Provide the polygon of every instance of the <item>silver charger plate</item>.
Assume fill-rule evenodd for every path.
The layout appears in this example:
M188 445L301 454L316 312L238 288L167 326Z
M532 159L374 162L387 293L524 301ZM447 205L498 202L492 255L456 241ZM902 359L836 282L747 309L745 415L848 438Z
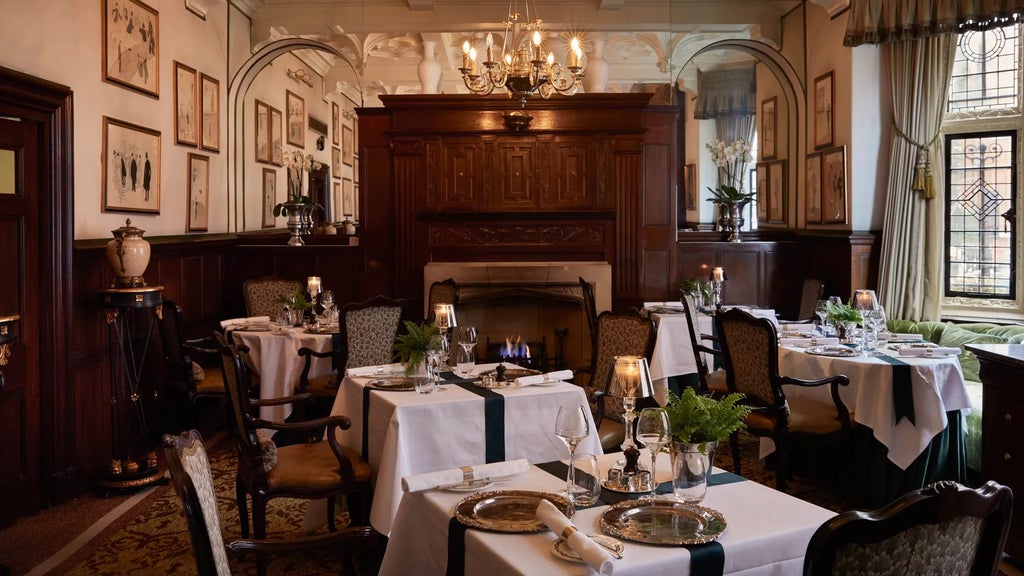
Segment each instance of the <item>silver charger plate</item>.
M517 533L541 532L547 530L546 525L536 517L536 510L541 500L547 500L571 517L574 510L566 497L551 493L522 490L500 490L479 493L468 497L459 502L455 511L455 517L466 526L479 529L498 532Z
M372 388L391 391L415 391L414 378L406 376L400 376L398 377L391 377L374 380L369 383Z
M861 355L857 350L841 345L824 345L807 348L806 351L809 354L834 357L855 357Z
M557 558L571 562L582 563L583 559L571 548L566 540L559 538L553 542L552 549L552 554ZM621 557L625 549L624 544L620 541L614 538L600 534L587 534L590 538L617 557Z
M614 536L628 540L649 544L666 545L683 545L704 544L715 540L723 534L727 527L726 519L720 512L697 505L667 500L642 501L638 500L629 500L612 505L601 515L601 530Z

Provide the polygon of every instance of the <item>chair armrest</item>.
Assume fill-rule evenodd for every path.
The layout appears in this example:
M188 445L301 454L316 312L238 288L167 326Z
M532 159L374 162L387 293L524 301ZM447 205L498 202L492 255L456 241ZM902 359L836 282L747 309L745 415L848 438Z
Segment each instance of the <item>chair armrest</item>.
M340 351L334 350L323 352L319 352L314 350L307 347L302 347L297 352L300 357L306 357L329 358L337 355ZM307 359L307 363L311 361Z
M321 428L327 426L336 427L347 431L351 426L351 421L347 416L338 415L296 422L279 422L260 419L254 419L253 422L257 427L282 431L301 431L309 429Z
M302 347L297 352L300 358L304 359L303 367L299 379L299 383L297 389L301 392L309 388L309 372L311 368L313 357L320 358L332 358L340 354L341 350L332 350L325 352L319 352L307 347Z
M607 395L605 391L601 390L595 390L589 396L588 401L594 402L596 405L596 409L593 415L596 429L599 429L604 417L605 409L605 404L604 399Z
M701 333L700 335L700 339L703 340L708 340L714 342L718 342L719 338L716 336L708 334Z
M697 345L697 351L710 354L717 356L723 355L723 351L721 350L701 345Z
M852 427L852 423L849 416L849 411L842 399L839 393L839 386L849 386L849 378L844 375L835 375L829 377L817 380L802 380L786 376L781 376L781 384L785 385L788 384L809 387L819 386L829 384L830 386L830 394L834 404L837 408L838 418L844 431L848 431Z
M211 338L205 337L206 338L190 339L185 340L184 345L185 349L191 352L195 352L204 355L214 356L219 354Z
M251 399L250 401L251 405L260 407L265 406L275 406L304 401L308 401L312 399L313 395L309 393L300 393L283 397L260 399Z

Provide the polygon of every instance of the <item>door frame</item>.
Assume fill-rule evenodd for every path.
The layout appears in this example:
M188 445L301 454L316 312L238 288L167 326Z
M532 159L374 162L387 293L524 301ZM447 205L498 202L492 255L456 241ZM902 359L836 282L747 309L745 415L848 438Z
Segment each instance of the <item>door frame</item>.
M45 507L74 496L80 489L73 475L76 419L70 384L73 380L74 360L72 345L72 249L74 217L73 190L73 93L68 87L0 66L0 114L36 123L40 126L39 144L38 238L27 240L39 242L39 259L40 285L52 287L56 296L45 306L40 306L39 347L39 442L41 506Z

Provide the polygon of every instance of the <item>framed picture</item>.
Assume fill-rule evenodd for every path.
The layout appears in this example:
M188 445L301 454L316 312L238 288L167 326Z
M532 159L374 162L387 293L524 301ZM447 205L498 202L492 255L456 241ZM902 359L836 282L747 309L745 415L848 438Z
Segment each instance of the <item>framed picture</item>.
M358 155L353 155L353 180L357 185L360 179L359 176L359 159Z
M346 178L342 180L342 211L344 216L354 216L355 210L355 201L353 180Z
M263 193L262 212L262 227L267 228L274 227L275 223L274 208L277 203L276 186L276 178L277 170L270 168L263 168L263 178L262 189Z
M761 222L766 222L768 217L767 211L769 186L768 181L768 170L766 162L756 163L756 189L757 195L756 199L758 220Z
M334 206L332 214L335 221L344 220L341 182L334 182L332 186L332 205Z
M197 97L197 75L196 70L179 62L174 61L174 90L175 94L174 101L175 116L174 120L175 134L175 143L181 145L198 146L196 109Z
M305 113L304 100L299 96L289 90L286 90L287 141L288 144L301 148L305 148L304 138L305 134Z
M696 188L696 168L695 164L687 164L684 166L685 206L685 210L697 210L697 198L698 194Z
M353 164L354 151L353 132L352 128L347 125L342 125L342 160L345 165L352 166Z
M188 197L187 232L208 231L209 175L210 157L194 153L188 153L188 176L187 197Z
M104 116L103 121L103 174L102 211L135 212L159 214L161 195L161 132Z
M780 224L785 223L785 198L786 194L785 169L785 160L778 160L767 163L768 172L767 174L769 195L767 210L769 223Z
M355 181L354 186L353 198L354 202L353 215L353 219L357 224L359 221L359 217L360 201L359 197L360 189L359 183Z
M340 148L332 147L332 151L331 160L332 158L331 169L332 177L337 178L341 178L341 152Z
M340 145L340 109L337 103L332 102L332 141L333 145L338 146Z
M768 160L776 158L776 147L777 139L776 135L777 125L776 107L777 101L777 97L772 97L763 101L761 107L761 123L760 146L762 159Z
M255 100L255 158L257 162L269 163L271 161L270 152L270 107L265 103L259 100Z
M200 98L201 106L200 123L201 145L203 149L219 153L220 145L220 120L219 81L205 74L201 74L200 81Z
M821 203L822 221L826 223L846 223L847 216L846 163L845 145L826 150L821 153L822 189L822 199Z
M102 32L103 36L102 73L104 81L115 83L154 97L159 97L160 62L159 43L159 20L157 11L139 0L103 0Z
M807 155L805 212L805 223L820 223L822 220L822 158L820 153L812 153Z
M271 163L279 166L283 166L284 151L283 150L283 116L281 111L274 107L270 107L270 143Z
M814 84L814 145L816 149L832 146L834 138L834 111L833 107L834 91L833 72L831 71L816 78Z

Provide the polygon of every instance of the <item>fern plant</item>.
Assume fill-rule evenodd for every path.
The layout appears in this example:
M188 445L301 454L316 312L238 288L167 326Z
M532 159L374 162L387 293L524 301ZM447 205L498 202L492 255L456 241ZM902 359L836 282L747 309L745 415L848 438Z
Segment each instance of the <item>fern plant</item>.
M296 292L290 295L281 295L277 297L277 302L281 304L289 307L289 309L304 312L312 307L312 303L307 299L305 294L299 288Z
M693 443L700 444L700 450L705 453L707 442L726 440L733 432L744 428L746 418L754 408L740 403L744 396L738 393L731 394L720 400L709 396L699 395L691 388L687 388L680 397L670 393L670 401L666 407L674 440L685 443Z
M394 350L401 362L406 364L406 375L411 375L414 371L416 366L425 360L426 352L429 348L432 337L440 334L439 329L431 323L426 322L419 324L409 321L405 321L406 333L397 335Z

